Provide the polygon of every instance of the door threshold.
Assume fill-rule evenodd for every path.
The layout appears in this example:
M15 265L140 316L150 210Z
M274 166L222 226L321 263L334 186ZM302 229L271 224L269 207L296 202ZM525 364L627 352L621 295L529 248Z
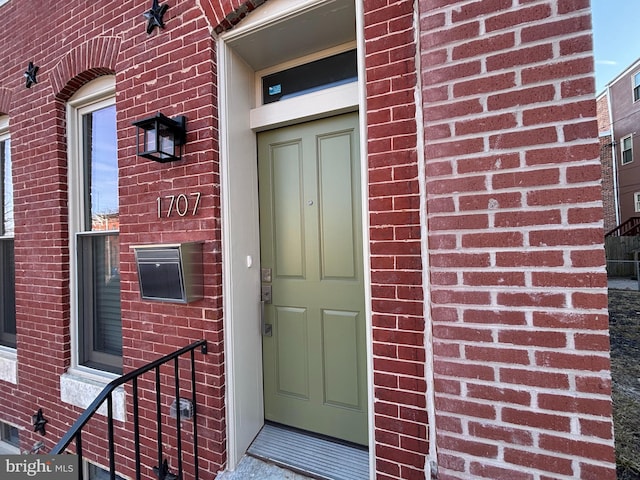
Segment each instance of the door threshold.
M366 448L345 443L276 424L266 423L248 450L248 454L265 461L270 462L306 476L323 480L369 480L369 454Z

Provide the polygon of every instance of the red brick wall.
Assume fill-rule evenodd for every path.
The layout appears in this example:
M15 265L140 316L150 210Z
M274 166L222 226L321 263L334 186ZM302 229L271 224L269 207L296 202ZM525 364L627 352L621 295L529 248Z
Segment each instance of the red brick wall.
M614 479L610 392L606 282L602 244L602 215L589 8L588 0L531 1L494 0L470 2L420 1L427 194L433 334L437 444L440 479L484 478L499 479L569 478Z
M422 478L426 455L428 451L425 368L424 329L420 218L420 197L416 149L417 135L415 98L416 72L415 33L413 23L413 1L365 2L365 28L367 80L367 127L368 143L371 279L374 370L375 449L378 478Z
M608 98L607 93L598 96L596 105L597 109L597 117L598 131L602 134L611 131L610 112Z
M615 188L615 182L613 164L612 145L613 139L611 135L600 136L600 154L601 166L603 199L604 221L604 232L608 232L617 227L616 215Z
M99 75L115 74L119 161L121 267L124 371L128 371L200 338L209 340L209 353L205 358L198 354L200 418L201 465L208 471L217 472L226 462L220 254L216 90L214 45L206 19L193 2L172 2L165 17L166 29L147 36L144 14L151 4L130 1L110 3L59 1L54 9L43 9L28 2L12 1L1 7L5 26L0 35L2 86L0 105L10 117L14 174L18 369L19 385L3 384L0 390L0 420L21 426L22 449L29 449L37 440L44 440L46 454L82 411L60 401L59 377L71 363L67 179L67 160L65 102L83 84ZM188 305L161 304L140 301L131 244L188 241L204 241L205 299ZM134 139L135 129L130 122L161 111L167 115L187 115L188 133L185 161L174 165L161 165L136 157ZM197 215L157 217L157 196L202 193ZM95 425L96 436L85 435L86 454L105 464L105 427ZM46 438L34 433L30 417L41 407L48 422ZM39 67L38 83L26 89L23 74L30 60ZM131 424L116 424L116 435L131 444ZM166 432L166 456L176 459L171 432ZM118 451L120 465L131 464L132 452ZM151 456L143 461L149 472L158 461ZM132 477L133 472L124 468L121 472Z

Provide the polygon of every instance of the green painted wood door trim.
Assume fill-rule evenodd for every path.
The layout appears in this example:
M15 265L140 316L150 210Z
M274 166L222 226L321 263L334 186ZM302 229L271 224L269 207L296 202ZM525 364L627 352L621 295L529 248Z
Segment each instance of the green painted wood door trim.
M271 281L262 284L272 286L272 303L265 306L265 321L272 326L272 336L263 338L264 398L266 419L359 444L367 444L366 322L365 318L362 244L358 115L353 113L260 133L258 139L259 183L262 269L271 269Z

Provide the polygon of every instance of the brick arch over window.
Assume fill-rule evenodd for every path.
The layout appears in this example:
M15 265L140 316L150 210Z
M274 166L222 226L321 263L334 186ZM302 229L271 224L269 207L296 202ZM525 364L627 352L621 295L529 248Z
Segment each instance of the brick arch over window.
M217 35L232 28L237 24L249 13L267 1L268 0L248 0L244 1L232 0L221 1L215 2L211 0L202 0L202 7L211 25L215 25L214 30Z
M117 59L120 49L121 40L117 37L99 37L90 40L78 46L66 54L55 66L51 74L51 82L54 94L58 99L67 100L79 88L86 83L102 75L115 74Z
M0 87L0 115L6 115L10 114L11 98L11 92L8 88Z

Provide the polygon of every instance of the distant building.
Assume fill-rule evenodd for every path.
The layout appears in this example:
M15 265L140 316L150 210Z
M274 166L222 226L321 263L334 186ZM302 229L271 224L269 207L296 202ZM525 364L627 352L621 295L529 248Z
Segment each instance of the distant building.
M605 213L605 231L609 231L619 225L623 225L633 218L640 216L640 137L639 133L640 129L640 59L631 65L607 85L605 91L598 96L598 124L600 133L601 155L603 166L603 190ZM616 213L616 225L612 226L611 208Z
M384 480L463 479L615 479L601 181L589 2L585 0L198 0L56 1L0 0L0 154L4 204L0 226L0 450L51 452L102 390L141 368L153 368L157 359L196 345L192 366L185 357L137 383L127 383L103 410L97 412L70 451L82 451L88 480L96 480L107 467L126 479L198 478L213 480L221 472L236 469L250 447L277 423L304 432L304 442L331 436L340 450L356 443L364 461L363 478ZM622 153L627 170L638 166L632 145ZM631 126L618 142L635 142ZM291 455L291 441L276 452ZM158 117L165 125L139 124ZM191 383L178 376L195 370ZM632 196L640 187L624 184ZM110 463L111 439L117 444Z
M617 181L615 165L613 159L614 147L611 127L609 103L606 90L597 97L597 115L600 145L602 176L603 207L604 215L604 231L608 232L616 228L619 223L616 190Z

